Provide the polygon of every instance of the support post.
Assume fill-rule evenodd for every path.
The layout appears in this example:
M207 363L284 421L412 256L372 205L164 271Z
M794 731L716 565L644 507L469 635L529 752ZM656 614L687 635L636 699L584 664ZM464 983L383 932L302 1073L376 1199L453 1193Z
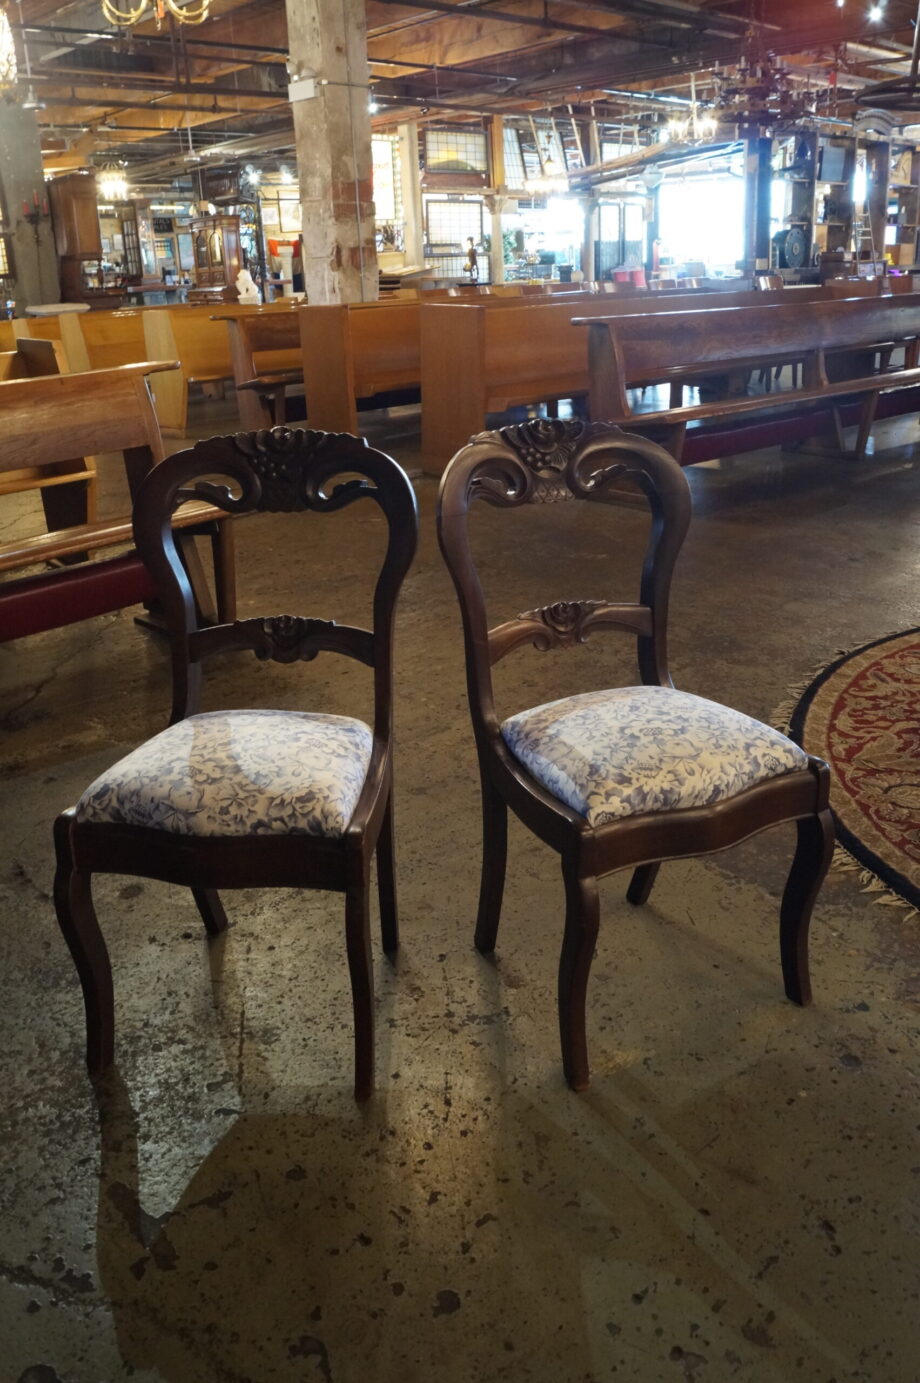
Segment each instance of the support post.
M304 285L309 301L314 304L374 300L378 292L372 177L371 136L365 7L360 0L287 0L292 103L301 195Z
M44 180L38 124L35 111L23 109L20 105L0 101L0 167L3 171L4 210L8 218L4 230L11 230L12 292L2 294L3 300L12 295L18 314L22 315L27 305L59 302L61 294L52 226Z

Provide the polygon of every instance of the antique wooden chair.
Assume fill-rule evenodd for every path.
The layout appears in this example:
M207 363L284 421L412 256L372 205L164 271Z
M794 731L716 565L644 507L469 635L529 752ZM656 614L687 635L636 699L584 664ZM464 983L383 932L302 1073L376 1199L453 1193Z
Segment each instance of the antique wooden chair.
M475 944L482 953L495 948L505 875L507 807L560 855L567 903L557 986L564 1072L573 1090L586 1087L589 1077L585 1024L586 988L598 930L598 877L632 866L627 898L636 905L647 901L661 861L720 850L780 821L798 821L798 842L780 910L780 953L786 994L799 1005L810 1001L807 937L811 909L830 859L834 834L828 804L828 769L777 731L732 709L674 689L668 670L666 627L671 574L691 517L688 484L679 464L657 444L604 424L542 420L480 434L454 456L442 478L438 509L439 542L459 598L465 638L468 691L482 781L483 863ZM476 499L504 508L563 500L602 501L630 480L644 492L653 516L637 602L563 600L489 629L483 590L473 561L468 530L469 508ZM545 650L581 644L599 630L616 630L636 636L640 685L577 695L500 719L495 707L490 669L508 654L526 644Z
M135 543L158 583L169 631L174 674L171 725L102 774L54 824L57 861L54 893L57 916L82 983L87 1025L87 1064L91 1074L103 1071L114 1058L114 1010L110 962L90 894L93 873L121 873L159 879L190 887L208 933L222 932L227 922L217 889L279 886L344 891L345 929L355 1018L356 1098L366 1098L373 1088L373 987L369 925L370 857L376 852L384 951L398 946L394 864L391 751L393 622L397 596L416 549L418 523L414 489L395 461L349 435L278 429L203 441L156 466L139 488L134 507ZM170 520L178 504L200 497L231 513L295 511L333 512L362 499L377 505L387 522L387 544L374 589L372 630L289 614L201 628ZM352 718L305 711L245 710L197 714L203 660L210 655L244 649L281 663L312 660L321 650L344 654L372 669L374 711L372 727Z

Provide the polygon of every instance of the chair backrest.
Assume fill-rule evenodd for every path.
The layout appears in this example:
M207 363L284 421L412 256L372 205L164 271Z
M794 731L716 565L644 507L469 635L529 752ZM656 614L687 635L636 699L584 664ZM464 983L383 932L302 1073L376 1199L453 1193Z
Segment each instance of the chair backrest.
M691 518L688 482L679 464L656 443L605 424L590 424L577 420L538 420L480 434L454 456L441 478L437 516L439 543L458 595L464 630L469 698L476 735L492 740L499 733L490 668L512 651L527 644L543 651L583 643L595 630L607 628L635 635L640 672L644 684L671 685L667 662L667 609L672 572ZM532 502L544 504L567 500L601 501L625 481L638 486L648 499L652 521L642 572L638 602L613 603L605 599L560 600L489 629L485 600L469 541L469 509L476 499L510 510Z
M389 737L392 718L392 640L396 599L417 547L418 521L415 493L405 472L393 459L352 435L280 428L212 438L174 455L150 472L137 494L134 507L134 531L137 548L157 583L170 636L173 677L173 722L197 709L202 659L223 651L249 649L260 659L290 663L311 660L321 651L337 651L374 669L375 736ZM170 517L181 503L197 497L231 514L299 511L334 512L362 498L377 504L388 524L387 544L374 592L371 630L298 615L256 617L200 628L191 585L177 549Z
M764 291L782 290L785 286L785 282L781 274L775 273L768 274L759 274L755 276L754 284L756 289Z

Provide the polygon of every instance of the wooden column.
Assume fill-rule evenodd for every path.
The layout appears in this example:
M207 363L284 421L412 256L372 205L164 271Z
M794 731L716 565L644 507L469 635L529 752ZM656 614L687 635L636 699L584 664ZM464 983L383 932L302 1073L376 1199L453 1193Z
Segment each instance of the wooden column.
M406 266L422 266L424 262L424 231L419 173L418 122L409 122L398 126L401 183L405 236L404 250Z
M302 210L304 287L312 304L372 300L377 297L378 284L373 207L370 112L365 9L361 0L287 0L292 102Z

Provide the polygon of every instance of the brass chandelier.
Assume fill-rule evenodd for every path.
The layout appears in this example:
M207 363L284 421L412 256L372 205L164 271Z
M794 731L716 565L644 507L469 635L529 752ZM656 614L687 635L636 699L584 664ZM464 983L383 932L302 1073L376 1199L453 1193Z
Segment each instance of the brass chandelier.
M17 63L15 47L11 25L5 8L0 8L0 91L11 91L15 88L17 80Z
M181 4L174 0L139 0L133 7L129 0L123 6L116 0L101 0L102 11L106 19L115 26L124 27L132 26L150 17L155 19L157 29L161 28L166 18L171 18L181 24L198 25L208 19L210 0L197 0L197 3Z

